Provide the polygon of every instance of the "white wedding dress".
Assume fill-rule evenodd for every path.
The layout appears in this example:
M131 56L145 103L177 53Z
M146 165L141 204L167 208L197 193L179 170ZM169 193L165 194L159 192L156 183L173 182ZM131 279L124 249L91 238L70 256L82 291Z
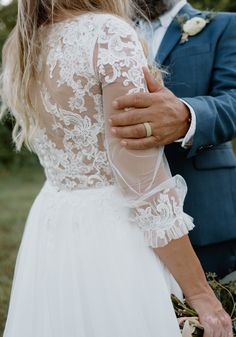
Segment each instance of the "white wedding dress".
M29 215L17 260L9 311L4 337L180 337L180 332L170 298L170 291L178 291L178 287L173 278L151 248L166 245L170 241L181 237L193 228L192 219L182 211L187 186L181 176L171 177L163 152L163 148L141 151L127 151L110 132L109 118L115 111L112 107L112 100L118 96L146 90L142 69L146 62L141 45L133 28L121 19L112 15L89 13L40 29L42 46L37 69L38 78L32 89L33 104L40 117L40 122L34 136L33 146L45 170L47 181L35 201Z

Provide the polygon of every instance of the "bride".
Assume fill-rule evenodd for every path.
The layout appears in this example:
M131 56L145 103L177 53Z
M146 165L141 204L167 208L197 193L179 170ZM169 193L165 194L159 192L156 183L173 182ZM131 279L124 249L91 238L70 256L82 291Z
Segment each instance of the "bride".
M128 0L19 0L18 22L3 50L3 100L16 119L13 137L18 150L24 143L37 154L48 179L35 201L29 215L17 260L8 317L3 337L179 337L180 332L170 298L170 291L178 291L177 281L187 300L198 312L205 331L205 337L232 337L230 320L208 285L203 272L190 244L187 234L193 227L192 219L182 211L187 188L181 176L171 176L162 148L140 151L129 151L111 133L109 119L115 112L111 102L118 96L147 90L143 74L146 61L141 44L131 25L132 3ZM151 132L149 124L144 124L148 136Z

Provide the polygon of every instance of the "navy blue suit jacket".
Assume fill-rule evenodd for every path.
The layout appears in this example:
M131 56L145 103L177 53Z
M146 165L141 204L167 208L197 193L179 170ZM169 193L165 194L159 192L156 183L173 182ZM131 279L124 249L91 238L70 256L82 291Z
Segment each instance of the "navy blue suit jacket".
M236 14L230 13L218 13L214 19L199 34L189 38L188 42L180 45L181 31L180 25L174 20L168 29L160 48L156 59L158 63L166 67L169 73L165 80L166 86L179 97L187 101L195 110L197 122L196 132L190 149L185 150L178 144L171 144L166 147L166 154L173 174L179 173L186 179L189 190L185 205L185 211L194 217L196 227L190 235L193 244L200 246L236 239L236 158L232 148L231 141L236 135ZM190 17L204 16L204 13L191 7L188 3L179 13L180 16L186 14Z

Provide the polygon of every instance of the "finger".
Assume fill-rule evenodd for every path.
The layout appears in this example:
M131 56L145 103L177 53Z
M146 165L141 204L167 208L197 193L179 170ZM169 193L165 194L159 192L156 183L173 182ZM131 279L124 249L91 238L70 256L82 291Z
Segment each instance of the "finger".
M163 85L159 82L156 81L152 75L150 71L147 67L144 67L143 70L144 75L149 92L151 93L160 91L163 87Z
M128 126L132 125L141 124L145 122L151 121L151 117L148 112L148 111L140 109L136 109L138 110L128 110L130 111L114 114L112 115L109 120L110 125L115 127L122 126Z
M113 127L111 131L116 137L121 138L136 139L143 138L146 136L147 132L145 128L144 124L136 124L138 125L123 127Z
M150 137L148 137L140 139L124 139L121 141L121 145L126 148L132 150L143 150L152 148L157 147L157 145L156 138L152 136Z
M149 107L152 103L151 95L148 93L135 93L137 94L130 95L126 95L116 98L113 102L113 108L119 110L127 108L132 108L130 107L137 108L145 108Z

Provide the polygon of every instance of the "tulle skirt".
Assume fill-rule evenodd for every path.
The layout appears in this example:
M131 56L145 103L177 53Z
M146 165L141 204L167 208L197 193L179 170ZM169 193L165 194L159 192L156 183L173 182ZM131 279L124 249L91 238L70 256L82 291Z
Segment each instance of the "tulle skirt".
M34 202L30 212L23 237L17 260L8 317L3 337L177 337L181 336L170 298L170 293L180 291L176 282L151 248L147 247L143 235L137 226L129 223L127 207L116 186L70 192L58 191L47 182Z

